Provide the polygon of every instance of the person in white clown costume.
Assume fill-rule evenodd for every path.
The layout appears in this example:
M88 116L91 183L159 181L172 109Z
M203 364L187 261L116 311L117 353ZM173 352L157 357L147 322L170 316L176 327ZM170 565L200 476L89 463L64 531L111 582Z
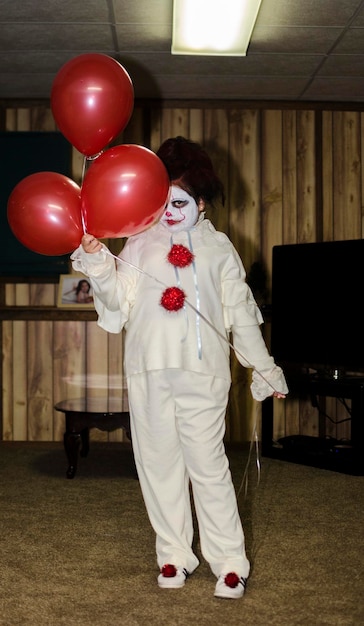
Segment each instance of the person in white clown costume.
M133 451L139 480L149 519L156 534L156 552L159 569L158 584L162 589L180 588L200 563L192 548L194 530L191 503L192 496L197 517L201 552L217 579L213 595L220 598L239 598L243 596L250 568L245 549L244 535L224 445L225 417L231 379L229 355L232 344L241 365L253 369L251 391L254 398L260 401L271 395L283 399L288 391L284 375L268 352L260 328L263 318L245 279L246 274L238 254L226 235L217 231L205 215L205 209L224 196L223 185L216 175L210 158L200 145L181 137L165 140L157 153L167 169L171 183L170 196L161 220L147 230L129 237L117 262L92 234L85 234L79 248L72 254L73 268L84 273L91 281L99 326L111 333L119 333L125 328L125 373L127 381Z

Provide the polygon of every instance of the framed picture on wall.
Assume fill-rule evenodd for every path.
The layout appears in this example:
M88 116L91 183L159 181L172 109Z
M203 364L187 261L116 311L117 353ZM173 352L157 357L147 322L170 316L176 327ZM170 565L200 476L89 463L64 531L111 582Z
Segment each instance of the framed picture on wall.
M92 288L90 282L84 274L75 272L70 274L64 274L60 275L58 294L57 306L61 308L74 309L94 309L94 305Z

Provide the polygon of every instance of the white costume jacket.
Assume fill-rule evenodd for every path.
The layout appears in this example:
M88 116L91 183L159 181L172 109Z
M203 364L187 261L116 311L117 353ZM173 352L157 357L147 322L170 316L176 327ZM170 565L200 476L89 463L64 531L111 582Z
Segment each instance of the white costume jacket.
M127 377L146 371L178 368L231 380L229 357L231 340L238 360L243 366L253 368L252 394L255 399L262 400L275 390L284 393L288 391L283 373L268 352L259 327L264 320L245 279L246 273L237 252L226 235L216 231L213 225L202 215L193 229L172 234L160 223L139 234L130 236L117 262L105 247L96 254L86 254L81 245L71 256L74 270L83 272L91 281L99 325L108 332L118 333L125 327L125 373ZM178 286L186 296L184 307L176 311L166 310L160 303L165 288ZM194 261L186 267L177 267L168 261L167 256L173 244L183 244L194 256Z

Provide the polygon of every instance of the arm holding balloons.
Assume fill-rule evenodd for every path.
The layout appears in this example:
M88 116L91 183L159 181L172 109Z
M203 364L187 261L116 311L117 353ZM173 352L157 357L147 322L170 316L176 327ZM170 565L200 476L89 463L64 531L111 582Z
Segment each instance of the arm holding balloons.
M120 333L129 316L129 304L127 296L129 290L126 283L128 278L125 272L117 272L115 260L104 244L90 234L85 234L80 245L71 256L73 270L83 272L90 280L93 290L94 303L98 318L98 325L109 333Z

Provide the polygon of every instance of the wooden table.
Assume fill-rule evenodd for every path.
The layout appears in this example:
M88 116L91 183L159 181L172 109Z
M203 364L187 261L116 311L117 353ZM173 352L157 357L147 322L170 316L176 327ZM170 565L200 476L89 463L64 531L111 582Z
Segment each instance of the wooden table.
M94 428L109 432L120 428L124 429L129 439L131 439L130 430L130 417L128 411L123 410L123 403L121 398L111 397L94 397L92 398L81 398L64 400L56 404L54 408L58 411L63 412L65 416L64 448L67 456L69 465L66 474L68 479L74 478L77 469L78 453L83 457L87 457L89 450L89 429Z

